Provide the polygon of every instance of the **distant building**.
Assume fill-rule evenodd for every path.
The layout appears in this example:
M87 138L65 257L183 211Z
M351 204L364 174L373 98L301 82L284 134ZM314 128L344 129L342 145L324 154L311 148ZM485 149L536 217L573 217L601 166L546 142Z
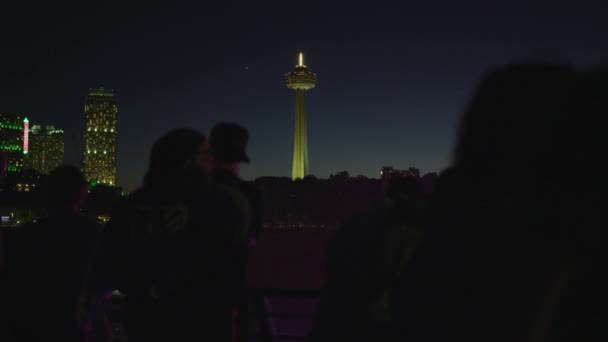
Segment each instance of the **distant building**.
M412 177L419 178L420 176L420 170L414 167L410 167L404 170L399 170L395 169L391 166L383 166L381 172L381 178L384 179L388 179L392 177Z
M86 178L89 182L105 184L112 186L116 186L116 148L117 126L117 103L113 90L101 88L97 89L90 89L85 105L85 121L83 171Z
M18 116L10 116L0 114L0 151L4 156L6 160L6 170L8 173L15 172L20 172L23 170L24 162L24 156L28 153L29 147L29 119Z
M34 125L30 128L29 143L29 152L25 158L25 169L30 169L42 174L48 174L63 163L64 159L64 132L52 126L46 126Z

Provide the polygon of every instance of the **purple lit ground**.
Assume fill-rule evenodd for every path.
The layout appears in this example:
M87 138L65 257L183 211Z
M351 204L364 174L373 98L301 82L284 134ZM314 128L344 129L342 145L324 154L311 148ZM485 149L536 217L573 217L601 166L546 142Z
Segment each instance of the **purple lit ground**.
M249 287L276 288L319 288L325 280L325 255L327 242L331 236L332 231L326 228L287 228L285 229L273 229L265 230L257 244L252 250L247 278Z
M267 229L252 252L248 272L248 287L253 288L308 289L320 289L325 281L325 267L326 247L332 231L328 229L311 228ZM290 299L268 298L266 302L266 310L273 312L304 314L314 313L318 305L318 300L302 299ZM306 335L310 328L310 320L286 319L271 319L272 334Z

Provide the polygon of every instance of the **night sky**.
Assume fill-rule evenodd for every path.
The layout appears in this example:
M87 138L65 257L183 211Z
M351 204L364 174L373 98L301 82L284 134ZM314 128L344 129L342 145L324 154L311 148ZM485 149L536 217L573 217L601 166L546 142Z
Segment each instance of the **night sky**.
M440 170L448 164L459 117L481 75L491 66L528 58L540 58L586 66L608 57L608 12L603 1L536 2L486 1L426 1L385 3L380 1L295 1L199 2L187 6L172 1L162 7L148 3L141 7L109 2L80 2L77 7L57 3L10 8L3 4L0 26L0 113L26 115L33 124L52 124L66 131L66 162L79 163L82 153L85 97L89 88L102 86L114 89L118 102L118 183L130 190L139 185L147 165L150 147L159 136L171 128L190 127L207 133L217 121L236 121L249 128L251 135L249 153L253 162L241 170L245 179L263 176L289 176L291 172L295 94L285 86L284 74L294 69L299 51L305 52L305 62L318 76L317 87L308 93L307 101L310 172L321 178L343 170L378 178L381 166L418 167L424 172Z

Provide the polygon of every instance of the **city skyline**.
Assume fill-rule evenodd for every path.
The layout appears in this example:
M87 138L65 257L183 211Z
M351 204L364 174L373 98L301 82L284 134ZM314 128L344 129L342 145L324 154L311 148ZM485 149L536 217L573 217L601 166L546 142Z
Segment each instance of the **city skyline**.
M303 50L309 63L322 78L322 85L307 102L307 109L316 118L307 127L311 174L323 178L342 170L377 178L381 165L393 165L397 168L418 167L422 172L439 171L449 164L459 119L482 74L492 67L523 59L546 59L586 66L608 57L608 47L604 42L608 27L599 2L581 1L574 6L552 2L542 6L527 2L489 3L380 4L376 6L308 2L305 11L293 11L291 4L274 2L236 6L220 4L210 12L201 5L182 6L172 4L161 7L123 4L118 12L111 5L94 11L50 4L33 7L15 3L1 33L8 53L0 56L0 81L1 113L25 113L39 124L52 124L65 130L66 161L78 165L82 157L84 119L82 113L87 88L103 86L116 90L121 115L118 123L117 152L118 184L131 191L140 184L147 168L150 149L155 140L171 128L188 127L207 133L216 122L235 121L248 128L251 136L248 150L252 163L242 168L243 178L251 179L263 176L290 176L293 152L293 97L287 94L282 75L293 67L293 56Z

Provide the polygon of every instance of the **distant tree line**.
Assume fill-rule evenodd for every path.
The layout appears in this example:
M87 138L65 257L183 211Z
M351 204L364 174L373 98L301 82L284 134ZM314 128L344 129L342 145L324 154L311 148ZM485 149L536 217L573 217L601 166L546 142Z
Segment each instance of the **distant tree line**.
M326 179L320 179L312 175L293 181L287 177L265 177L257 178L254 182L262 193L263 203L263 219L266 226L297 225L325 225L331 227L336 227L346 219L355 213L370 207L375 203L382 200L388 185L388 179L375 179L360 175L352 178L346 170L331 175ZM432 173L419 178L428 192L437 178L436 174Z

